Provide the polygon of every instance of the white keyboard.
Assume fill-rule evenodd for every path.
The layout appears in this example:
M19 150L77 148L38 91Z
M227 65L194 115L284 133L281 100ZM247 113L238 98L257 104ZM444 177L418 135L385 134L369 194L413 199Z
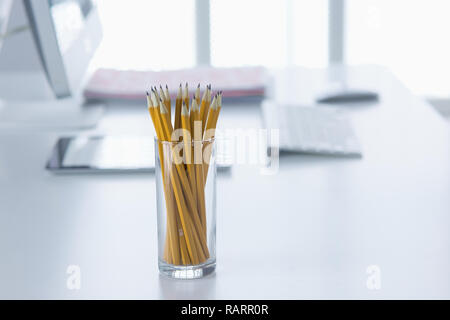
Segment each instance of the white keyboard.
M273 129L279 129L279 144L280 150L311 153L338 155L362 155L361 146L355 134L350 121L344 113L333 108L318 106L307 107L293 106L280 106L271 101L265 101L263 104L263 115L266 128Z

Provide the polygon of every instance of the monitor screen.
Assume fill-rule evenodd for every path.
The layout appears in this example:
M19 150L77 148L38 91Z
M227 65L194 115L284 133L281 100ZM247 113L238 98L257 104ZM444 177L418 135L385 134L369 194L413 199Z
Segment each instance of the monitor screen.
M36 43L45 72L56 97L61 98L77 95L81 90L82 84L87 72L90 60L101 38L101 27L96 10L95 2L91 0L26 0L27 11Z
M51 13L55 29L61 52L64 54L72 44L78 37L92 8L92 2L89 0L50 0Z

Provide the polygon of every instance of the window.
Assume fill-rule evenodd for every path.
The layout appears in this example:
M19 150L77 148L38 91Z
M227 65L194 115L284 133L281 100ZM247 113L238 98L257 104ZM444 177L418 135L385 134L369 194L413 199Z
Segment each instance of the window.
M219 66L261 65L275 67L296 64L313 67L324 67L327 63L327 0L210 0L210 45L211 65ZM104 32L104 37L96 57L96 65L124 69L147 69L158 70L191 67L196 64L196 0L109 0L97 1Z
M326 67L328 63L328 0L289 0L291 9L287 9L291 12L292 26L292 32L290 36L290 41L292 45L291 55L293 64L311 67Z
M446 0L390 0L347 0L347 10L346 14L347 22L347 36L346 57L349 64L373 63L388 66L414 93L441 96L450 95L450 43L448 39L448 33L450 29L450 1Z
M284 7L285 2L277 0L212 0L210 9L211 19L211 59L212 65L219 66L257 65L276 66L284 63L286 58L286 11Z
M103 40L96 55L96 65L107 67L123 69L150 69L157 70L190 67L195 66L195 0L108 0L106 1L97 1L99 13L103 28Z
M260 65L276 67L295 64L313 67L324 67L327 62L327 0L248 0L244 1L238 0L211 0L211 47L212 65L219 66Z

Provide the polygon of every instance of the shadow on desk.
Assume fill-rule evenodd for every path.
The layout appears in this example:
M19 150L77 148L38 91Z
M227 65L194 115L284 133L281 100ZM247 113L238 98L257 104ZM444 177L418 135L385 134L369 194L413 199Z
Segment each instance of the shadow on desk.
M280 154L279 161L280 167L283 167L283 169L288 169L291 167L298 169L299 167L303 167L320 166L329 163L349 163L358 162L362 160L362 156L358 155L350 156L338 156L324 155L308 153L303 153L282 151Z
M363 111L379 106L381 99L380 97L378 100L365 102L349 102L337 104L335 103L320 103L316 105L319 107L328 107L335 108L339 110L350 112L354 112Z

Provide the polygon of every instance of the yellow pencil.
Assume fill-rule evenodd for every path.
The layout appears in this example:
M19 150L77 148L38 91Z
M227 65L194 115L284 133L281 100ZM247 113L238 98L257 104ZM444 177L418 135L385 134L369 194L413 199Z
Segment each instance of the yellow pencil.
M174 128L175 130L181 128L181 117L182 91L182 86L180 82L179 88L176 99L175 106L175 111Z
M222 91L216 95L211 105L210 112L209 112L207 124L203 139L206 141L211 139L215 137L216 127L221 108L222 100ZM203 173L204 183L206 186L206 182L209 168L209 160L203 167ZM204 157L207 159L211 158L211 148L204 148L204 153L205 153Z
M191 126L190 115L184 102L183 101L181 114L183 134L184 152L185 163L187 167L189 176L191 180L191 188L194 188L195 184L195 180L193 172L192 149L191 143L192 139L191 134Z
M207 112L206 109L209 108L209 104L207 107L207 99L209 88L209 86L206 86L201 102L200 109L200 121L202 121L202 136L206 123L206 116L203 116L206 114L207 116Z
M168 111L169 118L171 118L171 113L170 102L169 104L168 98L165 93L164 90L160 84L160 97L165 105Z
M189 105L189 93L188 84L186 81L185 88L183 96L183 100L186 105L186 106L189 111L190 106Z
M171 100L169 90L167 85L166 83L165 90L165 96L167 104L168 112L169 112L169 116L170 120L172 118L171 107Z
M204 192L203 181L204 181L203 174L203 163L202 148L201 144L202 136L200 116L200 110L195 99L193 99L192 104L192 109L191 122L193 119L191 130L193 136L194 144L194 163L196 182L196 192L199 215L205 237L206 237L206 208Z
M195 99L197 103L197 105L200 105L200 83L199 83L196 90L195 95Z

